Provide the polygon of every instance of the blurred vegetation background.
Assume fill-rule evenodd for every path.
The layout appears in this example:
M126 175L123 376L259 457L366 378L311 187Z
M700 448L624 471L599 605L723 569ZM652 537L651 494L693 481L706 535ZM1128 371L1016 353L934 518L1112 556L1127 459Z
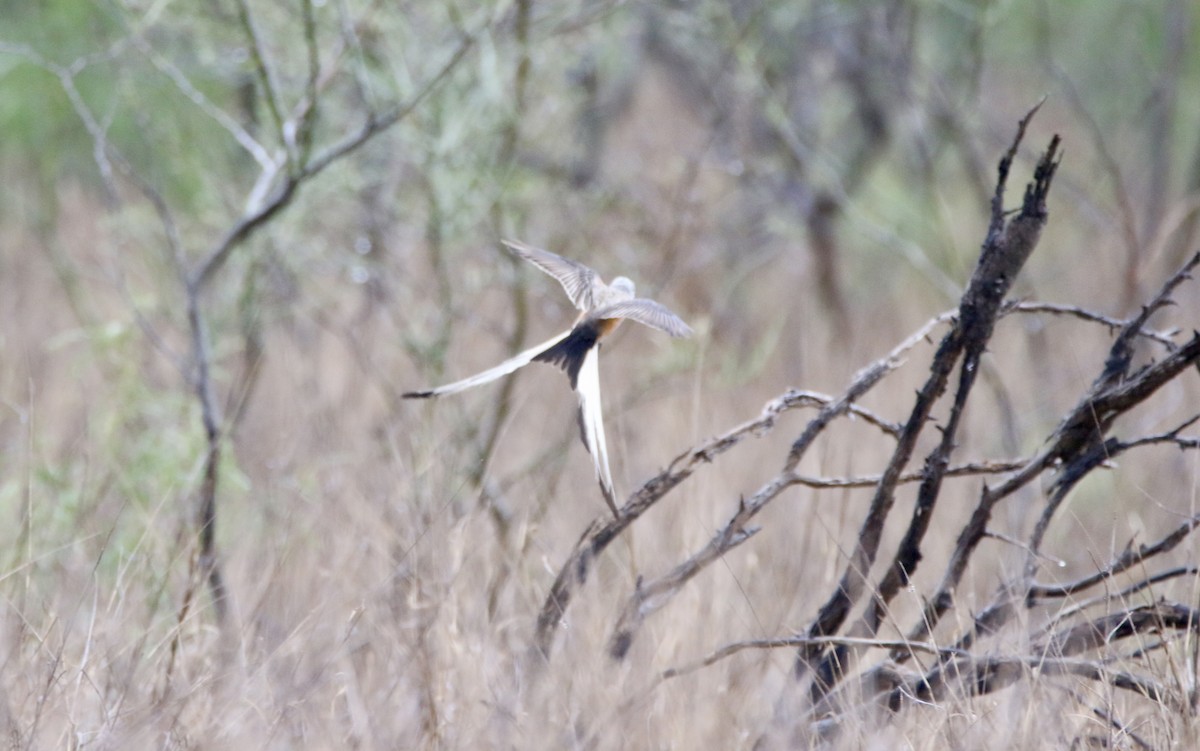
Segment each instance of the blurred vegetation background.
M625 273L698 330L683 344L625 328L605 352L603 378L617 488L630 491L690 445L751 417L788 387L837 393L855 371L957 300L981 246L997 161L1025 112L1044 97L1011 183L1010 203L1051 132L1066 141L1048 229L1015 294L1127 317L1195 250L1200 191L1200 23L1194 3L774 0L497 2L0 0L0 469L0 723L16 747L131 748L562 747L594 740L602 748L747 747L782 713L772 702L789 675L789 655L758 655L631 700L653 675L735 639L768 637L804 626L832 583L868 495L795 490L764 514L762 535L692 584L619 666L602 654L617 603L641 573L661 573L699 545L786 452L797 418L648 515L602 561L549 663L536 676L525 661L533 621L558 566L589 520L606 513L575 430L573 396L557 371L536 367L505 383L427 405L400 402L399 393L470 374L563 328L573 315L557 284L513 262L497 241L515 237L589 264L607 278ZM1010 458L1033 452L1099 368L1111 339L1103 328L1025 317L1002 326L985 380L991 414L973 414L965 452ZM1196 458L1164 449L1127 472L1088 480L1053 535L1056 555L1076 575L1135 537L1163 530L1195 504ZM963 724L941 716L900 729L915 747L1056 747L1089 718L1056 717L1049 733L1015 722L1046 698L1012 696ZM199 580L196 526L210 460L216 461L216 550L232 608L223 622ZM806 460L814 474L849 475L878 471L887 443L844 429ZM902 421L928 351L868 406ZM1165 430L1179 404L1200 404L1194 377L1130 430ZM1191 288L1161 327L1193 329L1200 306ZM1157 740L1195 739L1195 719L1159 719ZM987 591L1007 564L1003 547L972 581ZM1037 493L1003 516L1011 531L1028 528ZM950 536L966 508L945 510Z

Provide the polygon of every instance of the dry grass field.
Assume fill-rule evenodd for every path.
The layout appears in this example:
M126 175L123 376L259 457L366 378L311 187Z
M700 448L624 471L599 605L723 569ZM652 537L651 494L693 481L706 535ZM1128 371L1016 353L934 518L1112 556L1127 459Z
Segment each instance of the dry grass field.
M811 2L535 3L215 2L205 4L62 0L12 12L0 43L0 158L7 187L0 205L0 732L13 749L1124 749L1200 748L1200 562L1192 529L1200 520L1199 278L1162 289L1200 246L1198 13L1186 2L1059 5ZM625 518L612 520L578 434L575 397L561 372L536 364L503 381L430 401L401 400L401 393L465 377L565 328L575 315L558 284L505 254L503 237L516 237L634 281L696 329L682 341L630 323L605 343L601 356L609 450ZM1027 305L993 310L995 329L958 313L992 229L1019 221L1026 187L1055 133L1063 139L1028 262L978 288ZM1019 121L1044 97L1015 153L1000 214L990 202ZM928 522L891 593L873 598L920 519ZM980 499L1008 486L967 548ZM947 382L904 430L940 362ZM941 360L951 331L980 346ZM851 592L844 617L820 626L840 590ZM886 467L910 474L884 492ZM857 383L851 411L831 408Z

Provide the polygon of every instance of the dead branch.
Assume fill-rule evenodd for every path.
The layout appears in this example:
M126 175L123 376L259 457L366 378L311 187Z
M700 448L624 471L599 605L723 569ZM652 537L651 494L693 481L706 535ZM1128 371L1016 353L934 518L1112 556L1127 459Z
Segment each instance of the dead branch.
M1073 317L1082 320L1102 324L1111 331L1118 332L1129 324L1128 320L1116 319L1078 306L1034 301L1009 301L1002 307L1002 314L1006 315L1012 312L1025 313L1045 313ZM1160 332L1143 328L1137 331L1136 336L1147 338L1157 342L1170 350L1177 347L1173 337L1178 331Z
M1013 658L955 656L932 670L915 683L895 689L888 698L887 705L897 711L906 696L925 701L943 698L956 686L963 686L974 695L989 693L1012 684L1024 675L1026 669L1035 669L1045 675L1075 675L1109 683L1115 687L1137 692L1154 701L1177 707L1182 707L1180 697L1156 682L1128 673L1110 670L1097 662L1065 659L1083 652L1101 648L1115 641L1146 633L1169 631L1200 632L1200 612L1176 603L1158 603L1153 605L1128 609L1072 626L1054 634L1046 642L1032 647L1028 656Z
M1174 692L1154 680L1123 671L1113 670L1097 662L1062 658L1028 657L979 657L957 658L931 679L926 679L916 686L896 689L894 704L889 701L889 707L895 710L901 706L904 696L924 702L943 700L958 687L963 687L970 696L981 696L1005 688L1024 678L1037 675L1050 676L1077 676L1109 684L1116 688L1134 692L1152 701L1169 706L1179 706L1180 702Z
M999 176L991 207L991 220L977 267L963 296L955 326L942 341L930 369L930 376L918 396L898 445L882 477L838 586L808 629L809 636L824 636L836 632L866 587L866 574L874 563L886 521L894 502L897 477L910 459L934 405L947 387L951 372L961 355L963 361L951 412L938 447L926 459L922 484L907 532L859 625L863 633L873 635L881 624L887 604L904 585L921 560L920 545L927 531L957 434L958 425L1005 295L1036 245L1047 218L1046 198L1058 165L1059 138L1055 135L1035 169L1033 182L1027 185L1021 211L1007 223L1002 201L1012 160L1039 103L1020 121L1015 138L999 165ZM834 683L844 655L838 648L817 661L823 650L809 648L798 651L795 668L800 677L812 666L818 667L812 686L815 700Z
M1117 591L1103 593L1078 602L1056 613L1046 628L1053 628L1070 618L1084 611L1101 604L1127 601L1130 596L1160 583L1182 577L1200 574L1200 566L1186 565L1171 568L1145 577ZM1030 604L1038 605L1056 598L1048 598L1038 601L1030 597Z
M1109 614L1075 625L1053 634L1037 652L1043 654L1069 656L1102 648L1117 640L1148 632L1178 631L1191 632L1200 631L1200 622L1197 610L1178 604L1161 602L1150 605L1137 607Z
M852 649L867 650L871 649L894 650L902 650L940 656L970 656L967 652L951 647L943 647L929 642L912 642L905 640L895 640L846 637L823 637L815 638L796 636L773 639L761 639L741 641L725 645L698 661L663 671L660 678L665 679L680 677L712 665L742 651L784 648L795 648L814 644L822 646L836 646Z
M795 475L793 479L795 484L815 489L835 489L876 487L882 477L877 475L837 478L821 478ZM1024 466L1026 462L996 461L986 461L948 467L944 473L944 477L964 477L1006 473L1014 471ZM898 485L909 484L923 480L924 474L920 472L907 472L901 474L897 480Z
M1041 599L1068 597L1094 586L1150 559L1174 548L1188 536L1200 523L1200 513L1188 519L1162 538L1151 544L1144 544L1135 549L1128 549L1115 559L1093 574L1074 581L1059 585L1053 585L1033 583L1028 589L1026 596L1028 601L1032 602Z

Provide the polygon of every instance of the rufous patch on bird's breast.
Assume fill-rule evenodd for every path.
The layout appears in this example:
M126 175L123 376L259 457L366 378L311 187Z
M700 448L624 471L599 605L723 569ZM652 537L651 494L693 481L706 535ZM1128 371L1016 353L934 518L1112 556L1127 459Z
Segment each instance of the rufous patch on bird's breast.
M622 320L621 318L605 318L597 321L596 326L599 339L613 332L620 324Z

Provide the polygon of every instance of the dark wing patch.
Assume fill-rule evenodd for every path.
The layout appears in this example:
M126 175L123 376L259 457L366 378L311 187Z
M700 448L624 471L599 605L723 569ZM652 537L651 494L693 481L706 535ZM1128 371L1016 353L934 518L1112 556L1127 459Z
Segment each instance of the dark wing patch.
M572 390L577 390L579 373L587 354L598 343L599 331L596 321L588 320L579 324L564 338L534 357L533 361L542 362L560 367L568 374Z

